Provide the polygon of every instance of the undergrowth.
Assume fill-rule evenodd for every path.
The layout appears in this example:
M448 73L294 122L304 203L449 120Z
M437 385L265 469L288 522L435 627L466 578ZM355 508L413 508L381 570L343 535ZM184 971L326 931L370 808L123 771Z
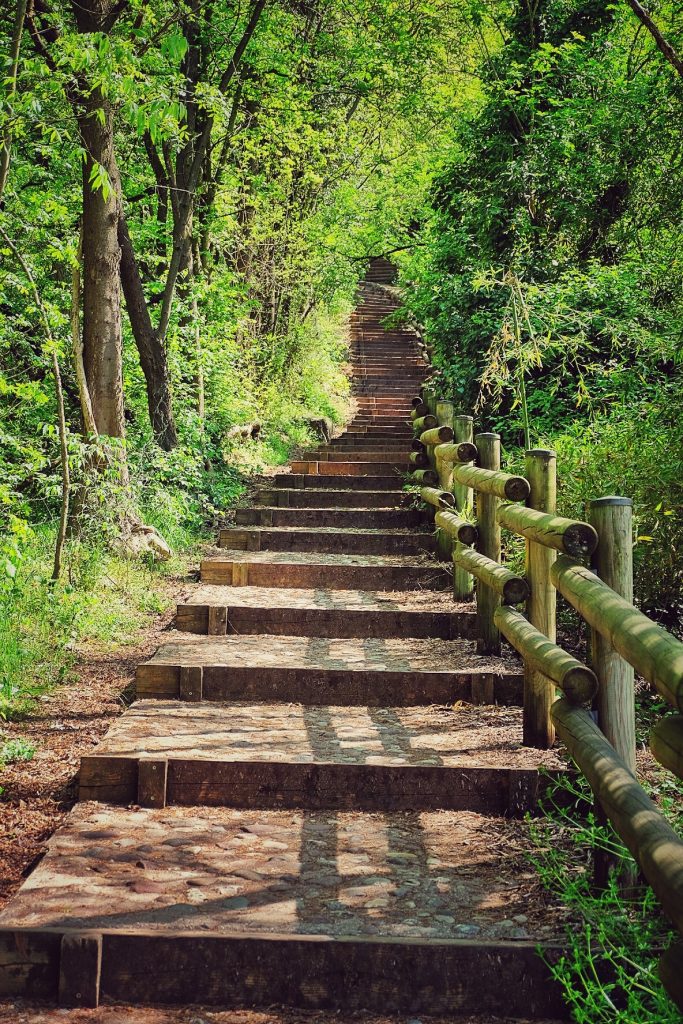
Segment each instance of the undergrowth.
M589 808L593 801L588 784L582 777L557 780L549 790L542 809L546 817L529 821L534 848L529 855L546 889L571 911L574 922L566 931L566 952L557 963L548 964L552 975L560 984L575 1024L680 1024L680 1012L669 999L657 975L659 955L678 937L663 916L652 890L644 883L625 894L620 879L636 865L610 825L603 825ZM681 827L683 814L680 798L669 786L659 787L658 772L648 785L674 826ZM597 889L593 883L592 850L604 850L614 858L616 865L605 888Z

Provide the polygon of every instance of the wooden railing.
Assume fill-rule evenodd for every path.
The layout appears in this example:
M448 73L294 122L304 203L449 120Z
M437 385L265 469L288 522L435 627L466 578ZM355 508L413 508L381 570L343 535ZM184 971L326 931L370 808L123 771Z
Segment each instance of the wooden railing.
M439 399L428 385L413 404L413 482L420 484L422 498L434 511L440 556L453 559L455 600L469 600L476 585L477 645L482 654L499 654L503 635L524 661L523 744L546 749L554 743L556 733L590 784L600 813L609 819L678 930L683 934L683 842L636 779L634 671L640 673L678 713L661 719L652 729L649 746L661 765L683 779L683 644L633 605L632 501L624 497L599 497L591 503L589 523L558 516L556 505L556 455L550 450L527 451L524 477L501 471L500 437L490 432L474 435L472 416L455 415L452 403ZM557 591L591 626L591 666L585 665L556 644ZM672 997L683 1010L683 942L679 941L660 958L660 976ZM502 563L502 529L526 540L526 569L521 577Z

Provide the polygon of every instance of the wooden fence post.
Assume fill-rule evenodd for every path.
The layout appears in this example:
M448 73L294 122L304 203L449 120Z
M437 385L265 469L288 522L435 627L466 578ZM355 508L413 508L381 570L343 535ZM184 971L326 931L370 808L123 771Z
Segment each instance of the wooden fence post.
M608 640L592 629L592 663L600 684L596 702L599 727L635 776L636 769L635 707L634 692L634 669L613 648ZM591 501L590 521L597 531L599 540L594 557L594 566L599 577L617 593L632 604L633 597L632 506L631 498L608 496Z
M454 596L455 601L468 601L472 599L474 587L473 577L465 570L455 563L453 580ZM473 442L473 417L466 415L458 415L453 417L454 443ZM455 499L455 508L458 513L469 512L473 507L473 490L465 485L455 482L453 486L453 491Z
M435 467L438 477L440 489L452 492L453 485L452 472L452 464L439 458L434 449ZM453 427L454 415L454 407L452 402L440 399L436 404L436 415L440 426ZM437 529L437 549L439 556L442 560L450 560L453 547L453 541L450 535L441 529Z
M434 414L436 409L436 388L432 385L425 385L423 389L423 398L429 410L429 414Z
M599 728L635 777L636 771L635 701L634 692L634 668L616 652L607 638L591 630L592 666L598 678L599 687L595 702ZM632 604L633 596L632 500L624 497L608 496L591 501L589 520L598 533L598 545L594 555L594 568L600 578L619 595ZM595 884L600 888L606 887L611 871L621 867L619 882L621 890L628 892L637 882L637 869L630 865L620 865L612 851L596 847L593 860ZM607 824L605 812L596 799L596 817L599 824Z
M476 587L477 599L477 651L483 654L499 654L501 648L500 633L494 621L495 612L500 603L500 596L482 582L477 581ZM481 553L499 563L501 559L501 531L496 514L499 500L496 496L477 491L476 505L479 540L478 548ZM482 468L496 471L500 470L500 435L493 433L480 433L475 438L479 456L479 464Z
M530 589L530 595L527 601L527 613L530 623L554 643L556 638L556 593L550 577L550 569L558 554L554 550L533 541L526 541L527 577ZM556 696L555 684L542 673L525 665L524 681L523 745L546 749L554 744L555 732L551 717L551 708ZM529 507L545 513L556 513L556 454L553 450L535 449L526 452L525 473L530 485Z

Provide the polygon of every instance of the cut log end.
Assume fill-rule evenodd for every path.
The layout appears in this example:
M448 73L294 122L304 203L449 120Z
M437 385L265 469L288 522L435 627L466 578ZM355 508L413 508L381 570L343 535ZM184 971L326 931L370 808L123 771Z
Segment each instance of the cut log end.
M585 558L589 556L596 550L598 543L598 535L595 529L587 523L575 522L565 530L563 538L564 553L577 558Z

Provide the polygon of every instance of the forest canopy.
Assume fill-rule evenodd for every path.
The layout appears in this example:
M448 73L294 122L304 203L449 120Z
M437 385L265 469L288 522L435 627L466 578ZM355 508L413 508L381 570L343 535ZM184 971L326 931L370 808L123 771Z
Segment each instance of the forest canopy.
M346 416L344 321L370 256L386 255L398 264L406 310L433 346L444 396L502 433L511 465L524 444L553 444L561 454L560 477L568 507L579 512L597 486L635 497L639 528L639 600L671 621L679 613L680 573L670 552L683 531L680 480L681 257L683 11L664 1L649 11L636 2L360 0L324 3L124 0L15 0L0 12L5 65L0 97L0 523L5 571L12 580L32 532L63 528L98 543L120 529L122 517L151 523L170 536L199 529L240 487L236 468L284 461L292 444L306 440L315 421ZM244 454L230 428L259 421L262 439Z

